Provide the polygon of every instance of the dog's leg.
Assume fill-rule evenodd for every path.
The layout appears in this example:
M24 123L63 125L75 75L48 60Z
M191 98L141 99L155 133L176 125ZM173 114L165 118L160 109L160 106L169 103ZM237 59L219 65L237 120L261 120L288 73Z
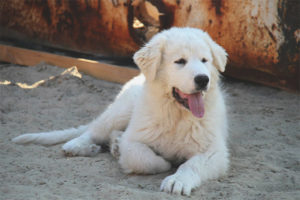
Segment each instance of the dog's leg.
M137 142L129 141L123 138L121 138L120 145L120 157L119 162L121 166L125 173L149 174L154 174L163 172L167 171L171 168L171 164L165 160L160 156L156 155L148 146L142 143Z
M63 146L63 150L66 155L81 156L92 156L98 153L101 149L100 145L109 142L109 136L113 130L123 130L126 128L131 116L134 105L134 101L137 97L139 91L139 87L135 86L129 87L125 85L123 89L112 104L96 119L89 125L86 131L80 136L68 142Z
M120 130L125 129L129 121L132 110L132 106L128 104L133 104L130 102L126 105L126 101L122 103L122 98L118 98L114 103L110 105L108 109L94 121L90 124L87 131L80 136L68 142L63 146L63 150L66 155L79 156L92 156L98 153L101 149L100 145L109 142L109 136L113 130Z
M216 178L220 176L225 174L228 168L229 163L228 156L228 152L226 147L223 143L223 145L216 148L212 149L208 152L203 154L199 154L194 156L181 165L178 169L175 174L169 176L164 179L161 185L161 190L166 192L176 194L180 194L190 196L192 190L200 185L204 181L210 179Z
M108 143L110 138L110 134L114 131L124 131L128 124L132 114L134 107L134 103L137 97L138 97L138 93L140 88L136 86L128 87L127 89L125 84L124 88L115 100L99 117L92 122L88 129L91 134L91 137L95 144L99 144Z
M80 136L76 138L71 140L65 144L64 144L62 148L65 155L70 156L93 156L97 154L101 149L101 147L100 145L96 145L92 140L90 136L90 132L87 131Z

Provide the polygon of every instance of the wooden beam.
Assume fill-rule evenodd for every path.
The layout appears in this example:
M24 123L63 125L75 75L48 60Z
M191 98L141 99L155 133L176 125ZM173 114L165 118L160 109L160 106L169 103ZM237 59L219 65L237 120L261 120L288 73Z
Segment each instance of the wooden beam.
M76 66L78 69L80 71L95 77L101 79L108 81L120 83L125 83L133 77L139 74L139 70L126 67L122 67L114 65L103 63L97 61L79 58L68 57L49 53L21 48L5 45L0 45L0 61L3 61L16 64L30 66L34 66L42 62L45 62L57 66L65 68Z

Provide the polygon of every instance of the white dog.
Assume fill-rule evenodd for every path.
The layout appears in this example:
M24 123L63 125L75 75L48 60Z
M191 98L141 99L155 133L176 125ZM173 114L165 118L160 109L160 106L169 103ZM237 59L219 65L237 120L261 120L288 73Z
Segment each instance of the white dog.
M194 28L172 28L155 35L145 46L135 53L134 60L140 69L142 74L128 82L112 104L98 118L88 125L65 130L34 134L26 134L12 139L16 143L54 144L73 139L62 146L67 154L83 156L91 156L100 151L100 145L111 141L111 151L116 157L119 153L119 162L123 170L127 173L151 174L164 172L170 169L172 164L181 164L175 174L166 177L161 184L161 190L170 193L188 195L205 180L219 177L225 173L229 164L229 153L226 145L227 129L226 110L221 90L218 84L219 80L219 71L224 72L227 59L226 51L213 41L206 32Z

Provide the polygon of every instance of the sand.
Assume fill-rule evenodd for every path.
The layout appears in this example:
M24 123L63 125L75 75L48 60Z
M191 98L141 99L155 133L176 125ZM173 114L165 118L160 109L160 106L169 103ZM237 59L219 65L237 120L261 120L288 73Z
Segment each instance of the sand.
M0 68L0 193L0 199L11 199L15 200L32 199L113 199L144 199L189 199L193 200L206 199L228 199L232 200L257 199L275 199L286 200L300 199L300 96L283 91L253 84L228 79L224 78L224 87L228 92L227 102L228 106L230 133L229 146L231 154L231 166L227 176L206 182L189 197L174 196L159 191L160 184L164 177L174 172L174 170L163 174L143 176L137 175L127 175L123 173L115 159L107 152L101 153L94 157L65 157L61 151L61 145L57 145L48 147L35 145L16 145L11 142L11 138L27 132L36 132L60 129L86 124L97 116L114 98L120 89L122 85L99 80L83 74L81 78L76 74L67 72L63 69L43 64L33 67L27 67L1 63Z

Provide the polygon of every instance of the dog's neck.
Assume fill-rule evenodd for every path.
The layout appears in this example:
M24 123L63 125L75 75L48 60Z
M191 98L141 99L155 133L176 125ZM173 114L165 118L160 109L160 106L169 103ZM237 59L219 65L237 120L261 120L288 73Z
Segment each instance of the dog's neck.
M164 103L166 102L164 101L174 101L175 103L175 99L172 96L172 88L171 88L162 82L161 81L157 81L147 82L147 80L144 84L145 90L145 95L146 97L159 102Z

